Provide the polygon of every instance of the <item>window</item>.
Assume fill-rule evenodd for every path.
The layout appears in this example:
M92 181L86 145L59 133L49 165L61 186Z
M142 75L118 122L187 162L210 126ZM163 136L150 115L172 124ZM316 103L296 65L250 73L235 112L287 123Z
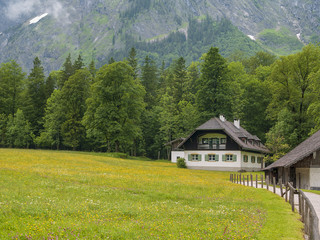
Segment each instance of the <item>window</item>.
M248 161L248 155L243 155L243 162L247 163Z
M222 161L231 161L236 162L237 160L237 155L230 154L226 154L222 156Z
M227 154L226 157L226 161L232 161L233 159L233 155L229 154Z
M209 154L204 157L206 157L206 161L216 161L214 162L219 161L219 155L215 154Z
M212 140L212 143L215 144L219 144L219 138L213 138L209 140Z
M257 157L257 163L260 163L260 165L263 160L263 157Z
M201 161L201 155L199 154L189 154L188 157L188 161Z
M251 163L255 163L255 156L251 156Z
M203 138L202 140L202 144L208 144L208 138Z
M220 141L221 139L221 144L226 144L226 138L221 138Z

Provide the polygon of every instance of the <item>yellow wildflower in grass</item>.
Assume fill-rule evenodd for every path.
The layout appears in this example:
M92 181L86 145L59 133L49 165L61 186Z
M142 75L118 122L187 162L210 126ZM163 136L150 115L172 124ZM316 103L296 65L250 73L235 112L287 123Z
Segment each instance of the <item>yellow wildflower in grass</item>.
M126 160L108 157L104 154L10 149L0 149L0 236L9 239L15 238L48 239L64 238L69 239L208 239L283 239L283 235L291 239L302 239L302 224L298 221L299 215L290 212L290 206L279 197L264 190L245 187L228 182L229 173L223 172L201 171L176 168L175 164L152 161Z

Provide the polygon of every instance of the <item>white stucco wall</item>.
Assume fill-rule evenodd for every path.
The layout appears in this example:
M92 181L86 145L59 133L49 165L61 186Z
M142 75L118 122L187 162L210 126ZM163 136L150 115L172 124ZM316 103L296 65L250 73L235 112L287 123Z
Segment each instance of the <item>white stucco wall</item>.
M237 171L241 170L252 171L257 171L261 170L261 163L257 163L257 157L265 157L263 154L254 153L239 151L224 150L224 151L218 150L220 151L208 150L193 150L189 151L171 151L171 162L176 163L178 157L185 158L186 162L188 168L195 169L213 170L230 171ZM222 161L222 155L226 154L232 154L237 156L237 162L229 161ZM205 154L215 154L219 155L219 161L215 162L211 161L205 161ZM201 161L188 161L188 154L197 154L201 155ZM248 163L243 162L243 155L248 155ZM251 155L256 157L255 163L251 163ZM264 168L264 163L263 166Z
M172 151L171 154L171 162L176 163L178 158L185 158L185 154L184 151Z
M191 151L185 151L185 155L186 163L188 168L210 170L232 171L236 171L241 169L241 151L232 151L228 150L222 151L200 151L195 150ZM224 154L230 154L237 155L237 160L236 162L228 161L222 161L222 155L226 155ZM219 155L219 161L215 162L207 161L205 161L205 155L207 155L208 154L214 154ZM188 155L190 154L197 154L201 155L201 161L188 161Z
M304 189L310 189L310 169L308 168L296 168L296 184L297 188Z
M320 188L320 168L310 168L310 186L311 190L313 188Z
M241 166L243 170L251 171L254 170L256 171L261 170L261 163L257 163L257 157L264 157L264 155L262 154L247 152L243 152L245 151L241 152ZM246 155L248 156L248 162L244 162L243 160L243 156ZM252 163L251 160L251 156L254 156L255 158L255 163ZM263 167L265 167L265 163L263 161Z

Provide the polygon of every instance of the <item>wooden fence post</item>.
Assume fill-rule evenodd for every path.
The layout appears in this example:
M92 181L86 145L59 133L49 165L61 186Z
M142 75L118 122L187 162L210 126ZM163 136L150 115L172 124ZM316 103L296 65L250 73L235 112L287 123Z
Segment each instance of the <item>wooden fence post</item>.
M300 216L302 211L301 209L302 199L301 201L302 197L300 191L298 191L298 198L299 212Z
M266 182L267 190L269 190L269 176L266 176Z
M245 187L245 175L243 175L243 184Z
M238 173L237 175L237 185L238 183Z
M256 188L258 188L258 175L256 175Z
M253 176L254 175L250 174L251 182L251 187L253 187Z
M249 186L249 175L247 175L247 186Z
M273 179L273 193L276 193L276 180L274 176Z
M290 189L290 203L292 207L292 211L294 212L294 189L292 185L291 186L291 182L289 185Z
M288 182L285 186L286 191L285 192L285 201L288 202Z
M309 214L309 209L306 203L306 209L305 213L306 211L305 218L305 230L307 235L310 235L309 228L309 221L310 223Z
M279 181L280 189L281 197L283 197L283 191L282 184L282 180L280 177Z
M263 188L263 175L261 173L261 188Z
M306 221L305 220L305 205L304 207L305 202L304 198L301 193L301 210L302 222Z

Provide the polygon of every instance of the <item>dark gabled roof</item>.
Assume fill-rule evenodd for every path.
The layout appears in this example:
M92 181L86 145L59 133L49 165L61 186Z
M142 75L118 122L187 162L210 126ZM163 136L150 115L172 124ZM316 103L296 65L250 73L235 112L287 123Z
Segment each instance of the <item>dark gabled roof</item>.
M232 123L228 121L223 121L219 118L215 117L206 122L197 128L195 130L192 134L187 137L184 141L179 144L178 148L179 148L196 132L200 130L222 130L234 140L242 149L247 150L256 151L266 153L270 153L270 152L265 146L260 143L260 146L254 145L252 144L248 141L244 142L239 138L243 138L252 139L260 142L260 139L256 136L251 135L250 133L240 126L240 128L238 128Z
M265 170L266 170L279 167L290 167L290 166L307 157L314 152L320 150L320 131L318 131L310 137L296 147L288 153L278 160L264 169Z

